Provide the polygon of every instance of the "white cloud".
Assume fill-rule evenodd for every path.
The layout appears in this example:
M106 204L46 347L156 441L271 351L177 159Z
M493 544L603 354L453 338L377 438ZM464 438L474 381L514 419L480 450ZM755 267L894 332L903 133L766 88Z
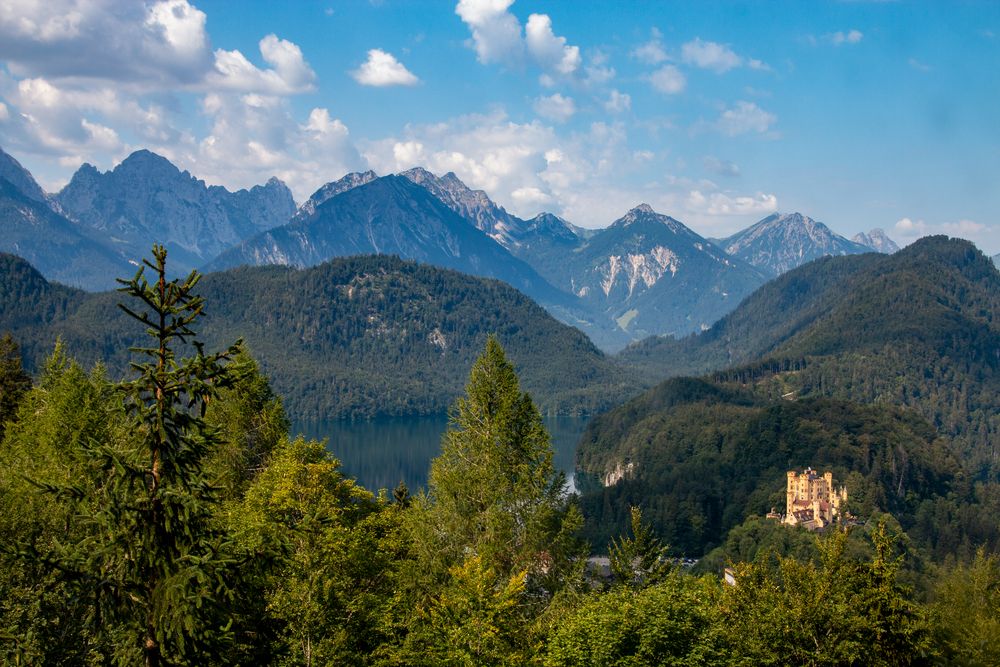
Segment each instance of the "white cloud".
M557 93L547 97L540 97L535 100L533 106L536 113L542 117L562 123L568 121L576 112L576 106L573 99Z
M738 101L736 106L723 111L716 123L717 130L729 136L735 136L748 133L766 133L777 120L777 116L758 107L755 103L744 101Z
M545 14L531 14L523 29L519 20L509 10L514 0L459 0L455 11L472 32L470 45L476 50L478 60L484 64L500 63L515 66L521 65L526 55L543 70L543 84L551 84L554 77L568 77L574 75L580 68L582 61L579 47L568 44L566 38L553 33L551 18ZM597 72L598 77L607 73Z
M689 194L687 204L690 209L703 211L712 216L757 215L767 214L777 210L777 199L776 195L759 192L751 196L734 195L724 192L704 193L699 190L692 190Z
M839 46L845 44L858 44L863 38L863 33L856 29L852 29L846 32L838 31L828 35L828 38L832 44Z
M244 92L254 92L273 95L286 95L312 91L317 77L304 58L300 48L292 42L280 39L272 33L260 40L259 47L263 60L273 67L266 69L262 69L255 66L239 51L216 50L214 69L207 77L207 83L214 88L222 88Z
M202 79L211 65L212 57L205 28L206 15L184 0L165 0L149 3L125 3L115 0L9 0L0 4L0 59L4 60L13 74L19 77L43 77L56 80L73 78L111 80L143 88L171 82L176 85L194 83Z
M733 68L740 67L744 60L727 46L715 42L703 41L699 37L682 45L682 58L685 63L692 64L700 68L711 70L717 73L723 73Z
M573 74L579 67L581 63L580 51L578 47L567 45L567 40L563 37L556 36L553 31L550 16L543 14L530 14L525 28L526 42L528 50L543 68L567 76Z
M922 219L912 219L907 216L897 221L893 228L897 236L906 241L911 241L924 236L936 234L942 234L959 237L971 240L982 240L992 234L993 230L990 226L967 219L961 219L957 221L931 224L926 222Z
M686 85L686 79L682 72L676 67L668 64L663 66L648 76L649 80L655 90L665 94L676 94L682 92Z
M9 112L7 106L2 102L0 102L0 121L5 121L9 119Z
M669 57L661 41L661 33L653 27L651 40L636 47L631 53L632 57L647 65L657 65L668 60Z
M924 63L913 57L908 58L908 63L910 67L918 71L926 73L931 71L932 69L930 66Z
M631 96L626 93L622 93L616 89L610 92L608 100L604 104L605 110L611 113L619 113L627 111L631 108Z
M472 43L479 61L484 64L499 63L519 63L523 56L524 48L521 24L515 16L507 11L514 0L460 0L454 10L472 31Z
M357 81L363 85L380 87L397 85L410 86L417 84L420 80L391 54L379 49L370 49L368 53L368 60L357 69L351 72L351 76Z

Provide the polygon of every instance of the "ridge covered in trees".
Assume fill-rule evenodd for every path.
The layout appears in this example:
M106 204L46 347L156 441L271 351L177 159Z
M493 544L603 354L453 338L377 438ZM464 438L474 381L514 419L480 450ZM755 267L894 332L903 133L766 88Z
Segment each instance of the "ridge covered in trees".
M86 372L60 342L29 389L10 348L0 390L17 387L15 412L0 443L0 655L11 664L509 665L814 664L995 664L1000 651L996 622L1000 601L1000 566L995 555L981 549L958 564L927 562L936 575L911 588L913 550L892 516L873 517L866 525L816 538L796 528L788 532L809 545L799 557L770 551L735 567L736 586L725 586L716 573L695 576L665 560L666 548L639 511L630 511L632 530L611 543L614 577L604 580L586 571L587 545L580 540L581 507L565 493L538 410L496 338L488 338L472 368L424 492L369 492L344 476L324 443L289 437L282 402L239 342L214 354L199 336L206 302L192 292L199 276L167 282L157 254L149 283L142 272L124 286L125 309L153 339L131 351L133 371L125 381L110 380L102 365ZM914 415L824 399L786 404L755 422L758 430L794 428L829 459L874 466L861 477L873 506L884 501L903 517L938 485L960 486L960 468L943 459L932 427ZM734 404L740 410L773 411L747 389L684 379L628 405ZM824 430L823 424L855 425L846 441ZM887 500L901 480L906 493Z
M219 345L242 336L284 398L289 412L297 419L306 419L443 413L460 392L465 374L489 334L495 333L504 344L529 390L543 399L540 407L548 414L586 414L610 407L640 389L633 380L577 330L559 323L528 298L504 283L385 256L366 256L335 260L304 271L285 267L245 267L205 276L199 286L209 305L201 333L208 345ZM83 363L102 362L114 377L126 371L126 349L138 339L116 307L115 293L89 294L46 281L32 266L13 256L0 254L0 331L10 330L21 347L28 370L35 373L57 339L61 337Z

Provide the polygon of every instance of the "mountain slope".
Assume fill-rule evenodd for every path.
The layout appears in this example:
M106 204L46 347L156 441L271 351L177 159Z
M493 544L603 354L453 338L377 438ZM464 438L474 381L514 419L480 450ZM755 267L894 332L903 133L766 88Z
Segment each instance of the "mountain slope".
M40 203L45 203L47 199L45 194L32 175L14 158L0 148L0 179L6 180L26 197Z
M503 280L542 304L560 320L583 329L604 347L621 348L628 340L614 332L611 325L589 312L571 295L555 288L526 263L514 257L504 248L452 210L426 189L401 176L386 176L347 190L316 206L313 214L297 218L288 224L261 234L225 252L209 265L209 271L237 266L275 264L307 268L332 258L374 253L392 255L480 276Z
M886 234L883 229L877 228L867 233L862 232L855 235L851 240L870 249L880 253L889 254L896 252L901 248L890 238Z
M825 225L799 213L785 214L775 213L761 220L750 227L718 242L728 254L748 262L772 276L777 276L791 269L823 256L869 253L869 248L834 233Z
M669 344L674 361L736 365L700 379L674 378L593 421L578 450L579 482L592 540L625 521L629 504L642 504L671 543L701 553L749 515L781 505L783 470L805 466L828 468L846 482L859 511L891 511L913 538L940 554L982 543L1000 544L1000 528L990 517L1000 510L996 481L1000 476L1000 415L996 408L1000 387L1000 274L969 241L929 236L891 256L874 254L821 259L791 271L766 285L706 333ZM631 359L637 369L650 363Z
M15 253L29 260L50 279L72 286L109 289L115 286L114 276L129 274L132 270L124 259L88 235L86 229L82 229L52 209L44 197L40 200L23 191L5 178L0 178L0 252Z
M731 310L748 294L765 280L761 273L737 259L731 258L712 244L673 218L658 214L646 204L633 209L606 229L601 231L566 258L563 282L556 286L570 289L584 301L615 319L621 328L635 338L652 334L683 335L706 327Z
M182 273L203 265L223 250L263 230L285 223L294 214L295 208L290 191L283 183L273 178L264 185L232 193L219 186L209 186L186 172L182 172L165 158L142 149L132 154L110 172L102 173L89 164L83 165L63 190L55 196L55 201L75 221L99 233L108 245L124 256L135 260L145 255L153 242L163 243L171 253L175 272Z
M768 395L827 396L867 403L888 402L917 409L950 439L957 454L977 471L997 467L1000 454L1000 416L994 408L1000 384L1000 274L970 242L942 237L927 237L890 256L874 254L821 259L794 270L767 284L705 333L679 341L654 338L627 349L619 358L641 374L695 374L731 366L717 375L759 385Z
M638 388L580 332L557 322L536 304L506 284L385 256L369 256L335 260L304 271L282 266L245 267L205 276L198 288L208 303L200 331L209 347L219 347L243 336L296 419L440 413L461 393L471 365L491 332L496 333L520 372L523 385L546 412L567 414L606 409ZM125 371L128 347L140 341L141 333L117 310L118 293L90 294L48 283L22 259L0 254L0 331L11 329L21 345L28 368L36 369L60 336L71 353L87 364L102 360L114 375Z
M483 190L473 190L466 185L451 171L440 178L420 166L398 174L426 189L457 214L467 220L495 241L510 251L520 244L518 240L526 228L524 221L510 214L502 207L493 202Z

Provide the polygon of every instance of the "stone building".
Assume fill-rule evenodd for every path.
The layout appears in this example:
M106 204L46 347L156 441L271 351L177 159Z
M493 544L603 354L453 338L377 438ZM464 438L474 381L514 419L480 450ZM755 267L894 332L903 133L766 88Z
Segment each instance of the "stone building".
M786 512L782 522L789 525L800 525L810 530L824 528L845 515L848 497L846 487L835 488L832 472L827 471L822 475L807 467L803 472L787 471Z

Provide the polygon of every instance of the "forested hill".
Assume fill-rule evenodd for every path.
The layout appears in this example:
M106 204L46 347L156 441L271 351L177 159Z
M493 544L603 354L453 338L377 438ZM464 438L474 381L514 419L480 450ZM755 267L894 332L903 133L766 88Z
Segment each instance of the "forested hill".
M797 401L769 400L741 386L677 377L591 422L578 451L577 487L582 491L582 508L587 519L587 536L593 544L605 544L628 523L628 507L637 505L674 550L691 555L703 554L720 544L730 530L752 515L762 516L772 508L784 511L786 470L810 466L833 471L838 484L848 485L851 511L863 521L877 512L891 512L919 545L941 556L985 542L998 543L997 524L966 509L979 503L955 456L929 423L913 412L887 406L864 406L853 402L819 398Z
M247 267L206 275L197 288L207 301L202 337L210 349L243 337L296 418L358 417L443 412L463 388L470 366L489 334L496 333L517 367L526 390L531 392L544 411L564 413L590 412L617 404L638 390L638 386L601 353L581 332L558 322L527 297L500 281L480 278L386 256L362 256L331 261L302 271L285 267ZM21 345L28 369L37 369L60 336L74 356L86 363L101 361L115 374L122 372L133 333L116 307L119 297L115 292L91 294L49 283L22 259L0 254L0 331L10 330Z
M955 331L968 334L1000 331L1000 322L993 321L1000 301L1000 276L988 259L968 241L937 236L924 238L893 255L874 254L823 258L793 270L765 284L705 332L679 340L665 337L651 337L626 349L618 356L625 362L660 379L670 375L696 374L749 363L764 357L871 350L889 343L915 339L932 346L953 347Z
M885 478L877 485L885 499L873 507L896 513L908 528L927 521L926 540L952 539L943 549L997 539L995 519L1000 491L1000 412L996 409L1000 386L1000 273L968 242L937 237L924 239L892 256L867 255L819 260L770 282L707 333L681 341L648 346L647 361L664 352L660 364L687 357L688 370L736 364L702 379L673 379L593 421L578 451L578 466L592 481L584 501L592 531L606 524L617 531L629 503L641 501L676 545L706 549L751 512L763 513L780 498L779 471L796 466L832 466L838 475L862 474L855 486L870 488L874 477L893 469L895 488ZM920 503L893 507L892 497L908 487ZM615 470L625 480L599 489L593 484ZM973 480L980 486L957 489L945 478ZM633 364L641 350L630 349Z
M942 237L927 237L891 256L875 254L818 260L774 280L746 300L738 309L703 334L680 341L651 341L622 353L625 362L659 375L694 374L726 367L725 377L754 384L771 395L821 396L913 407L933 423L978 476L1000 468L1000 415L995 406L1000 390L1000 272L970 242Z

